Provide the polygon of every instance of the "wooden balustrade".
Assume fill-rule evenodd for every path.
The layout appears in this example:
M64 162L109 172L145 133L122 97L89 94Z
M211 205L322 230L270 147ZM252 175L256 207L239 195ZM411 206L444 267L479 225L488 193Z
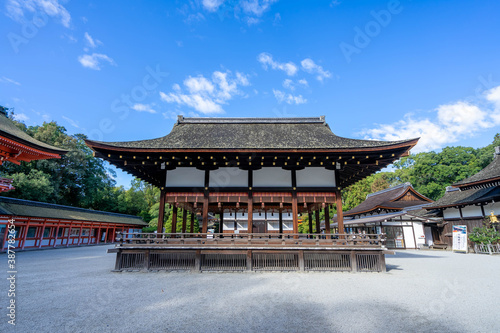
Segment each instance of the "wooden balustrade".
M216 246L220 247L243 246L281 247L282 246L305 247L325 246L338 247L383 247L386 238L385 234L303 234L281 233L241 233L237 234L217 233L163 233L159 234L155 233L118 233L116 239L121 247L125 247L145 245L170 246L185 246L192 245L197 246L202 245L206 248Z

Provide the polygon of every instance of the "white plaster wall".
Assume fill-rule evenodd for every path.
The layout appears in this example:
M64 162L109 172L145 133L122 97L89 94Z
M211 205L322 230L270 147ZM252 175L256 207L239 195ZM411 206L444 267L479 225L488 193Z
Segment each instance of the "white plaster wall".
M429 227L424 227L425 238L426 242L427 245L432 246L434 244L432 234L431 228Z
M204 187L205 171L199 170L193 167L189 167L185 168L184 167L166 171L166 187Z
M413 225L414 232L416 241L417 242L416 247L418 248L422 246L422 245L426 243L426 239L424 230L423 223L421 222L414 222Z
M322 167L310 167L302 170L297 170L296 174L297 178L297 187L335 187L335 170L328 170Z
M413 231L411 227L412 226L404 226L403 229L404 240L405 242L406 248L415 248L415 241Z
M482 215L481 207L480 206L476 206L470 205L472 206L467 206L463 208L462 207L462 211L463 217L481 217Z
M283 169L279 167L268 167L253 171L253 187L292 187L292 182L291 171Z
M444 219L449 219L460 218L460 214L459 209L455 208L447 208L443 210L443 213Z
M500 203L496 202L494 203L490 203L484 206L485 214L486 216L490 215L491 211L494 211L495 216L496 215L500 215Z
M211 170L209 178L209 187L248 187L248 171L244 170L234 167L223 167L216 170Z

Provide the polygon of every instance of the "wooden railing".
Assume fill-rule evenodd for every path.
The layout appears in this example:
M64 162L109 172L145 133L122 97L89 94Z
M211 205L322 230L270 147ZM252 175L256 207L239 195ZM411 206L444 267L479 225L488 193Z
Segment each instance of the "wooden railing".
M154 233L123 233L119 232L116 239L118 243L116 247L145 246L186 246L190 245L207 247L222 246L226 247L235 246L267 246L272 247L280 246L291 247L289 246L300 247L328 246L337 247L343 246L356 247L382 247L386 239L386 234L302 234L280 233L241 233L237 234L219 233L164 233L160 234Z

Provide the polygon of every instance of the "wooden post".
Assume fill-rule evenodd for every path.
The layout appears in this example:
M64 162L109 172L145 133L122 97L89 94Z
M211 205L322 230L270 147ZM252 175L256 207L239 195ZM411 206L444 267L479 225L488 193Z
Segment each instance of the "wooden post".
M316 213L316 233L320 234L321 233L320 218L320 210L318 210L320 209L316 210L315 215Z
M47 222L46 220L48 219L44 219L43 225L41 230L40 237L39 241L38 248L41 248L42 246L43 237L44 231L46 227L46 222ZM49 233L49 237L50 239L50 234ZM50 240L49 241L49 246L50 244Z
M247 232L249 233L253 233L253 198L251 194L252 193L249 193L248 198L248 204L247 208L248 212L248 225Z
M292 195L292 209L293 227L293 233L296 234L298 233L298 211L297 196L295 192L293 192ZM295 236L296 239L299 236Z
M205 194L204 197L203 202L202 221L202 233L207 233L208 229L208 219L209 199L208 194Z
M165 206L166 197L165 192L164 190L161 190L160 197L159 215L158 219L157 234L158 234L157 237L159 237L159 234L163 233L164 218Z
M194 222L195 212L193 212L195 211L191 212L190 221L190 233L193 233L194 231Z
M22 240L22 244L21 249L23 249L25 248L25 244L29 227L30 221L30 219L28 218L25 229L23 233L22 239L20 239L19 244L20 244Z
M171 233L176 233L177 217L177 211L178 209L175 203L174 204L172 210L172 220L171 229Z
M219 233L223 234L224 226L224 211L222 205L221 207L221 211L219 221Z
M279 209L279 233L282 234L283 234L283 222L282 209Z
M325 232L326 234L330 234L331 233L330 222L329 209L329 205L326 205L325 210Z
M342 204L342 200L340 190L336 189L335 191L335 195L337 212L338 232L339 234L343 234L345 233L344 228L343 217Z
M186 233L187 221L187 210L185 209L183 209L183 217L181 233Z
M309 229L308 233L311 234L313 233L313 218L312 211L309 210L308 213L308 225Z

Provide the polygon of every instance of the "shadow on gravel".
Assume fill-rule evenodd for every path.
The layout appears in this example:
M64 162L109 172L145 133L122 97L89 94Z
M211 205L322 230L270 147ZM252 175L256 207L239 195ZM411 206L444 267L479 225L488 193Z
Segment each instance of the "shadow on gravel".
M396 265L386 264L386 271L389 272L393 270L404 270L398 265Z
M444 258L441 256L436 256L428 254L423 254L425 253L419 254L412 253L401 251L396 251L396 254L394 255L385 256L388 258L427 258L431 259L440 258Z

